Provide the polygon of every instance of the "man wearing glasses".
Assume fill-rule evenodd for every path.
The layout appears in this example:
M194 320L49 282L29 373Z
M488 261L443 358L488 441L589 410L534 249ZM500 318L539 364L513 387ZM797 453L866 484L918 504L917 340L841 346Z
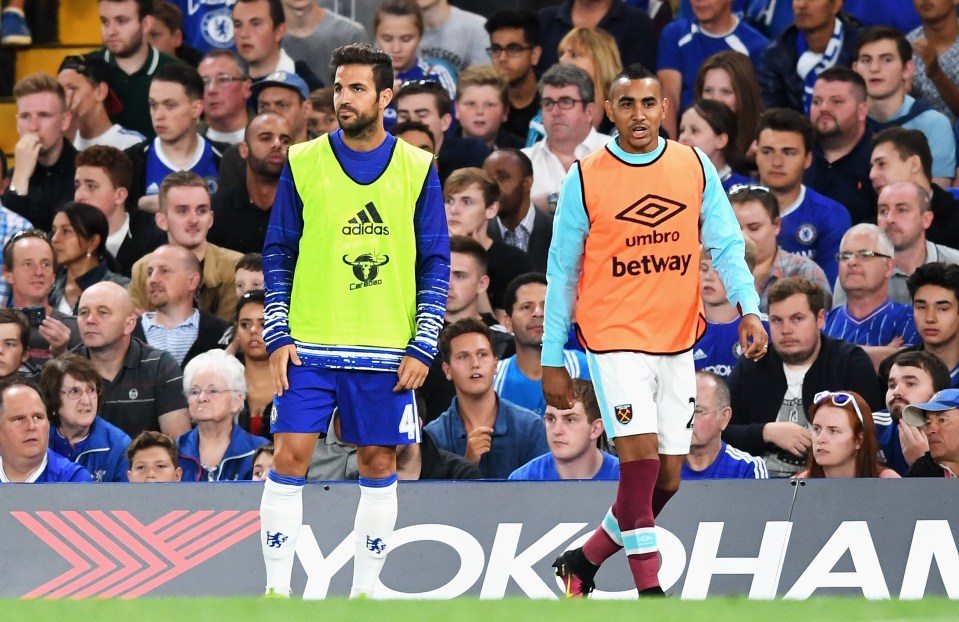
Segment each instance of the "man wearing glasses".
M485 27L490 36L491 44L487 50L491 63L507 80L508 86L509 109L503 127L524 139L527 135L530 123L540 110L537 80L534 68L539 61L542 50L539 44L539 22L536 14L528 10L505 9L492 14L487 21Z
M249 118L247 103L251 95L251 81L247 74L245 62L235 53L229 50L216 48L209 51L199 64L198 69L204 88L202 100L207 129L203 133L209 140L234 145L243 141L245 128Z
M851 228L843 237L837 259L839 266L839 281L848 298L845 303L829 311L823 331L826 335L862 346L877 368L880 362L903 347L920 343L910 306L892 301L889 297L888 286L894 267L893 262L894 246L888 236L877 225L862 223Z
M559 192L564 178L574 162L602 148L609 140L609 136L597 132L593 126L594 98L594 84L592 78L583 70L573 65L564 64L551 67L541 78L538 86L546 135L544 139L536 144L523 150L533 163L533 184L530 194L534 206L551 214L555 211Z
M115 115L122 111L123 105L108 83L110 72L109 64L97 57L66 56L58 69L57 80L66 93L67 105L72 114L71 128L75 128L71 141L78 152L94 145L107 145L123 150L145 140L143 134L112 122L109 115Z

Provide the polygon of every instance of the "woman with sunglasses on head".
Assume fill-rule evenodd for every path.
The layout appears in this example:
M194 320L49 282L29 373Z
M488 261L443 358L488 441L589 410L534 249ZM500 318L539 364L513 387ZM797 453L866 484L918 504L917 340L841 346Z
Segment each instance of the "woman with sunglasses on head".
M195 428L178 439L180 465L183 471L182 482L209 482L251 480L253 475L253 456L257 447L269 443L267 439L247 433L236 423L247 393L243 365L234 357L218 349L199 354L185 366L183 376L184 390L188 400L189 412Z
M81 293L90 286L103 281L111 281L126 287L131 283L129 278L121 274L122 268L106 247L109 230L108 222L105 215L97 208L84 203L68 202L61 207L54 217L51 241L53 246L58 270L50 300L51 305L65 313L75 314Z
M808 455L806 469L794 477L798 478L900 478L896 472L879 464L877 460L878 444L871 409L862 397L851 391L824 391L814 396L808 419L812 429L812 447Z
M125 452L132 439L120 429L98 416L101 407L102 381L98 373L87 359L75 354L65 354L50 361L44 366L40 377L39 388L51 421L49 445L50 449L84 467L97 482L126 482L129 468Z
M246 291L238 300L234 324L235 338L240 353L236 356L244 364L244 375L247 387L246 399L238 420L241 427L252 434L272 438L269 429L273 405L274 387L271 374L269 357L264 337L264 314L265 294L263 289Z

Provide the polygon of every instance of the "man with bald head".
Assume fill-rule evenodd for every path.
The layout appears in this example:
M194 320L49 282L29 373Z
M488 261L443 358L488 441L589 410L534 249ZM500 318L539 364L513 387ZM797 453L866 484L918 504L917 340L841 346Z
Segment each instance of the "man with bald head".
M528 156L518 149L506 148L494 151L486 158L482 169L498 184L500 191L498 214L488 223L488 235L495 241L502 241L525 252L530 256L535 272L545 272L549 247L552 238L553 216L531 205L530 194L533 182L533 166Z
M151 254L146 268L148 293L150 304L157 311L149 311L140 316L133 336L147 342L151 347L170 353L182 368L194 357L208 350L220 347L218 344L229 324L215 315L196 308L194 302L201 280L201 270L199 261L194 254L184 248L171 245L162 245Z
M877 224L891 241L894 249L893 258L894 269L889 282L889 296L895 303L912 304L906 283L907 278L921 265L932 262L959 263L959 250L931 242L925 235L934 218L930 202L930 194L915 182L904 181L884 185L879 195ZM846 303L844 292L838 287L834 299L834 307Z
M214 221L208 235L209 242L241 253L262 252L271 211L276 194L281 172L287 160L287 149L293 141L293 131L289 121L277 112L263 112L254 117L247 125L244 141L238 146L240 155L245 161L246 172L245 181L220 190L214 195L212 202Z
M187 408L187 402L182 390L182 370L170 354L153 348L132 336L137 324L137 318L130 295L122 286L111 282L100 282L86 289L81 295L78 305L78 322L83 343L80 353L88 357L103 379L102 409L100 415L132 437L145 430L161 431L175 439L191 429Z

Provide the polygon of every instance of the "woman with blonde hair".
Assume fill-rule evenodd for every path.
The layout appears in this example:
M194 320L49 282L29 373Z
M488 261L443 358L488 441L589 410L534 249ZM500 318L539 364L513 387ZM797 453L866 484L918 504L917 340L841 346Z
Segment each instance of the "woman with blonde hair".
M593 78L595 90L595 99L594 126L599 132L609 134L613 126L606 116L604 104L609 89L613 81L623 68L618 44L612 36L603 30L595 28L581 28L571 29L561 40L558 46L559 62L579 66Z

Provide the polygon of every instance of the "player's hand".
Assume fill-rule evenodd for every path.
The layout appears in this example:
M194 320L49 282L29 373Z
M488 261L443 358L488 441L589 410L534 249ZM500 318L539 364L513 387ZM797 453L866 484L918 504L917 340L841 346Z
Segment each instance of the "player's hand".
M65 352L70 338L70 331L68 327L58 320L50 316L46 316L38 328L39 334L48 342L50 353L54 356L59 356Z
M900 419L898 426L898 433L903 455L908 465L912 465L915 461L929 451L929 447L928 440L923 432Z
M742 317L738 330L739 334L739 343L745 357L751 360L760 360L768 351L768 336L762 323L758 315L752 314L748 314Z
M281 347L273 352L270 356L270 367L274 385L274 391L276 396L282 396L284 391L289 389L289 384L287 372L288 366L290 362L298 366L302 365L297 353L295 345L290 344Z
M392 391L397 392L419 389L423 384L429 371L429 367L414 357L408 356L404 356L397 371L398 381Z
M493 428L486 426L478 426L468 435L465 459L474 464L478 464L482 456L491 450Z
M35 171L42 145L39 136L34 133L25 133L17 142L15 146L15 152L16 164L14 172L16 178L21 180L28 180ZM13 179L14 184L21 193L26 191L27 183L23 181L18 182L18 179Z
M799 457L803 456L812 444L810 431L805 427L791 422L773 422L765 425L763 429L763 441L771 443Z
M573 394L572 381L570 375L565 367L554 367L542 366L542 388L547 404L561 410L567 410L573 408Z

